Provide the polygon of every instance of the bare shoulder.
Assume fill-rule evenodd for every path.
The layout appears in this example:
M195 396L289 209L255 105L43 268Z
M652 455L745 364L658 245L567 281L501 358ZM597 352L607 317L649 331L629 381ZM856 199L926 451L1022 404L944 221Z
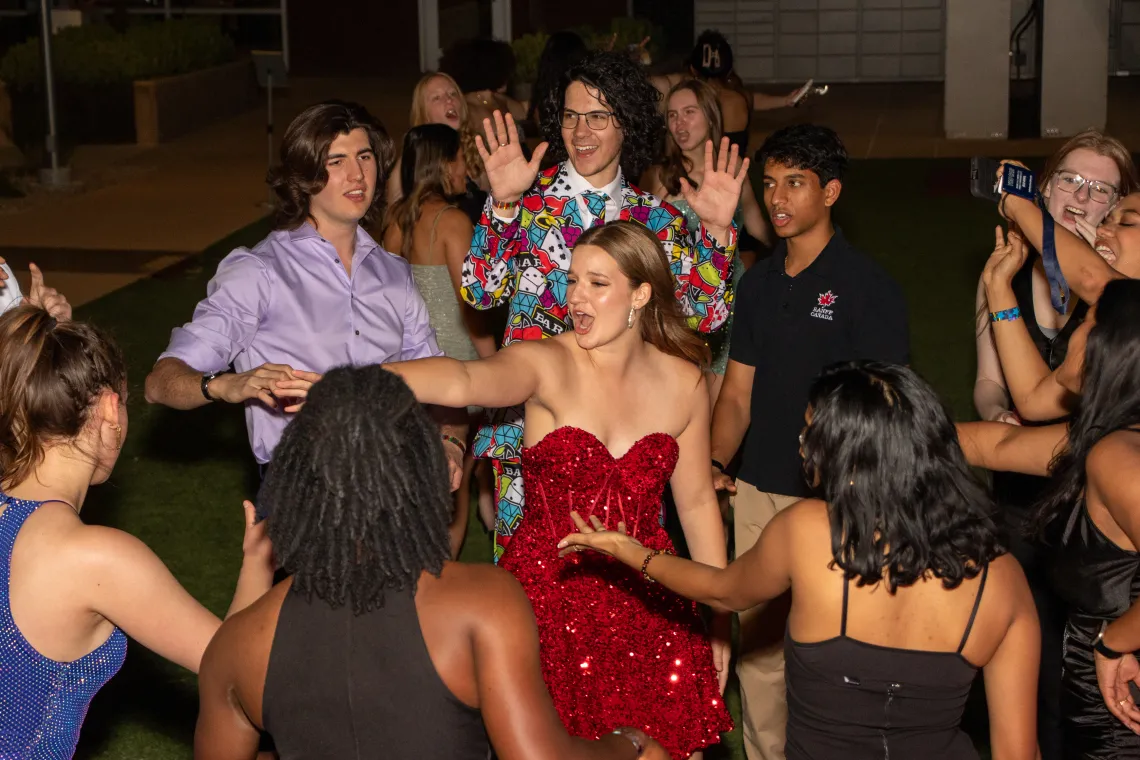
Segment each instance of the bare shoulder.
M1095 474L1107 475L1133 471L1140 463L1140 430L1122 429L1109 434L1094 445L1087 457L1086 466L1090 475Z
M698 366L686 359L665 352L653 346L651 365L650 369L655 375L665 381L680 398L696 398L697 394L703 394L707 399L707 391L704 374Z
M465 232L469 235L473 229L472 221L465 212L455 206L450 206L445 209L440 219L440 227L450 232Z
M529 602L519 581L507 571L488 563L474 563L446 562L440 577L428 579L428 584L448 599L448 603L458 612L469 612L478 620L522 614L532 615ZM494 609L497 614L490 616L486 615L487 609Z
M797 541L802 538L803 542L812 546L826 547L827 553L831 552L830 545L831 524L827 503L820 499L806 497L783 510L776 516L785 522L788 530Z

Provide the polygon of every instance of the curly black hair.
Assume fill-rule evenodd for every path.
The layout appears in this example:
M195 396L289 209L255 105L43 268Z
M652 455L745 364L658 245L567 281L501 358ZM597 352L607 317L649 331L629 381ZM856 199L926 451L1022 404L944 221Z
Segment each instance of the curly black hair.
M496 91L508 83L514 72L516 61L513 50L509 44L500 40L485 38L461 40L455 43L444 52L439 62L439 70L453 78L464 93L476 92L484 90Z
M1005 552L994 517L996 508L988 492L970 468L959 445L951 414L931 387L910 368L885 363L862 361L827 367L809 391L811 418L803 437L804 466L829 508L833 562L860 586L873 585L885 579L891 592L918 582L929 571L949 590L978 575L986 564Z
M448 529L452 511L448 472L439 431L402 379L378 365L332 368L311 390L306 404L284 432L258 497L263 508L270 513L268 532L279 564L293 576L293 591L320 598L334 608L350 601L356 615L383 606L385 590L413 589L424 570L438 576L450 554Z
M540 128L549 146L547 157L550 162L559 163L569 158L561 125L561 115L564 108L566 88L573 82L580 82L592 91L598 91L600 99L612 109L624 135L620 161L622 171L629 182L636 182L660 152L666 132L664 120L658 108L660 93L649 81L642 69L625 54L596 50L568 69L560 86L547 91L545 103L540 107L541 119Z
M813 171L818 177L822 187L833 180L842 180L848 165L848 154L839 136L830 128L809 124L803 124L785 127L771 134L756 153L755 162L762 170L770 159L786 167Z

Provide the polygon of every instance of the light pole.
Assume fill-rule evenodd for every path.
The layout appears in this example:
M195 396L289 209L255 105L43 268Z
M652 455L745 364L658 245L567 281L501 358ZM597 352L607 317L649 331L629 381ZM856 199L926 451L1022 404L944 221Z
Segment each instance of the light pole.
M52 49L51 0L41 0L41 28L44 65L46 99L48 122L48 133L46 137L46 146L50 159L50 168L43 168L40 173L41 183L46 186L59 187L68 184L70 180L70 170L60 165L58 130L57 126L54 81L54 74L52 64Z

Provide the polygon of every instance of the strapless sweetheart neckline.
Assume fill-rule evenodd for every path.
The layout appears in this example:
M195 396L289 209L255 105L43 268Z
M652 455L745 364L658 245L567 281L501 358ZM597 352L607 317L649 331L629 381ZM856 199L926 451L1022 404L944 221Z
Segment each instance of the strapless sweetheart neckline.
M571 431L581 433L590 438L599 445L614 462L620 462L628 457L640 446L650 441L663 438L672 443L674 447L678 446L676 438L670 434L663 432L654 432L646 434L637 439L621 456L614 456L607 445L596 434L582 428L571 425L563 425L553 429L541 438L538 442L531 446L522 448L522 452L531 452L540 448L556 434Z

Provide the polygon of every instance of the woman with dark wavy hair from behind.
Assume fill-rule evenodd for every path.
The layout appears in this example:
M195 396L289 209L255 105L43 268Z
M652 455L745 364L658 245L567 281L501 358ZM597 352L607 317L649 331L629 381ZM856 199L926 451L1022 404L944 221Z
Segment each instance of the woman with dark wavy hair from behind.
M1064 363L1054 373L1055 381L1079 396L1076 411L1068 423L1032 428L989 421L958 425L963 444L973 464L994 470L1051 476L1051 482L1038 504L1033 526L1047 547L1052 586L1068 607L1061 700L1066 758L1140 758L1140 713L1134 684L1140 683L1140 668L1134 653L1140 649L1140 483L1140 303L1140 280L1114 280L1105 285L1099 301L1071 338Z
M519 584L505 571L489 565L449 562L448 526L452 507L446 484L447 466L437 429L404 382L378 366L333 368L313 388L307 403L284 435L261 495L274 510L268 530L287 578L220 630L207 649L199 682L200 709L194 745L197 760L232 760L257 757L259 727L268 730L282 758L307 759L360 756L361 748L391 760L485 760L490 742L500 760L600 760L667 759L659 745L637 729L619 729L594 741L571 738L562 726L542 680L534 616Z
M1005 552L991 514L993 503L967 466L948 412L930 386L908 367L859 361L827 369L812 386L802 441L804 467L821 498L803 500L779 513L764 530L757 544L723 570L651 551L630 536L576 520L579 530L558 544L565 552L589 548L609 554L683 596L723 609L743 611L791 592L791 609L785 640L788 716L786 757L791 760L843 757L848 760L869 760L887 755L928 760L977 760L978 753L959 725L976 672L983 668L989 705L991 751L993 760L1033 760L1036 754L1035 703L1039 632L1033 601L1019 564Z

